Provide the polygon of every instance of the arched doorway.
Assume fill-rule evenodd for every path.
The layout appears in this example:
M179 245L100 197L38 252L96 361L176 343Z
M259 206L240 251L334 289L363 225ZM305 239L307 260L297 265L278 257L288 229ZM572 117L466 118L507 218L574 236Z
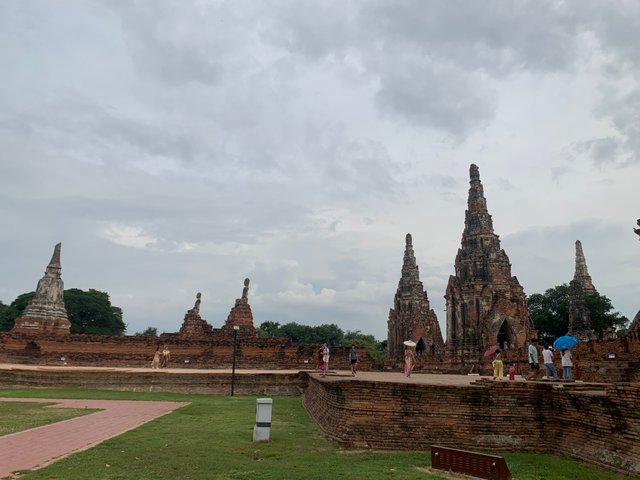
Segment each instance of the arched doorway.
M425 343L422 337L421 337L417 343L416 348L416 354L417 356L421 356L424 354L425 350Z
M497 336L497 344L500 349L504 349L509 348L515 346L515 335L511 324L512 320L506 316L503 321L498 331Z

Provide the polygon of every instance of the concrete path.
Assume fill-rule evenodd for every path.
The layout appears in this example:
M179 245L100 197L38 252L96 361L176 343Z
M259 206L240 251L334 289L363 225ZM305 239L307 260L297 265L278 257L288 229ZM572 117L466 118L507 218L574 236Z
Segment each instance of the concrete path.
M0 402L20 402L55 403L55 407L103 409L101 411L52 424L0 437L0 479L10 476L12 472L19 470L29 470L39 468L71 454L91 447L188 404L183 402L139 401L55 399L15 398L0 398Z

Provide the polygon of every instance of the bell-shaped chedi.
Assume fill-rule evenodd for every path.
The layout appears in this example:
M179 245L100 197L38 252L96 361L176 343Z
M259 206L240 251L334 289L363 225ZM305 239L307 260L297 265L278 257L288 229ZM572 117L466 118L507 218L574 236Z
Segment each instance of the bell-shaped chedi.
M196 300L193 308L188 310L184 318L183 323L180 329L179 334L181 337L192 338L204 337L212 333L212 326L202 319L199 312L201 301L201 294L199 291L196 296Z
M573 280L569 283L569 297L570 301L569 312L569 334L577 337L584 341L596 338L596 335L593 329L589 311L586 305L585 299L587 295L597 293L587 269L587 265L580 240L576 240L575 245L575 272Z
M498 345L502 348L523 347L528 338L534 334L526 305L526 296L516 277L511 275L511 266L508 256L501 247L499 237L494 232L492 218L488 211L478 167L472 163L470 170L470 186L462 241L455 260L455 276L450 276L445 295L447 315L447 348L453 359L464 363L466 359L473 360L491 345Z
M61 263L60 259L61 243L57 243L54 249L53 255L46 269L44 276L39 280L34 297L28 304L25 309L15 321L13 332L31 334L50 334L69 335L71 326L64 303L64 286L61 276Z
M419 277L419 271L413 249L411 234L407 234L402 271L397 290L394 299L394 308L390 309L388 323L388 359L401 360L404 356L404 340L412 340L417 343L416 350L417 355L440 355L444 353L444 343L436 315L430 306L427 294Z
M233 330L235 326L239 327L238 334L245 336L254 336L256 335L251 308L248 302L248 293L250 280L247 277L244 281L244 285L241 298L236 299L234 307L232 308L224 325L221 330Z

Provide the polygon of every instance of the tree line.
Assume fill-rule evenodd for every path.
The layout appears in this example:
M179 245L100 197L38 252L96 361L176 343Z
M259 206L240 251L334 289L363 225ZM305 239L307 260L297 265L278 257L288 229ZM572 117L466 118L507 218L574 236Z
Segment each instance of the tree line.
M551 343L554 339L567 334L569 329L570 289L566 283L548 289L542 294L537 293L528 297L527 306L534 328L538 331L540 342ZM626 327L629 322L628 318L615 311L611 300L607 297L596 292L585 296L585 305L589 312L593 329L600 339L612 327L619 337L626 333Z
M334 324L324 324L316 326L305 325L292 322L282 325L277 322L267 321L262 323L256 331L259 336L265 338L286 338L290 340L294 343L305 344L319 344L326 343L331 346L340 346L349 347L353 345L364 348L370 356L378 361L383 361L386 355L387 341L379 341L372 335L364 334L359 330L345 332Z
M71 333L90 334L120 335L125 333L126 329L121 308L111 305L108 293L92 289L85 291L78 289L69 289L64 291L64 300L71 326ZM316 326L305 325L294 322L281 325L279 322L267 321L261 324L257 331L258 336L265 338L286 338L295 343L304 344L316 344L327 343L333 346L349 346L354 345L365 348L372 357L382 361L386 355L387 341L377 341L373 335L364 334L360 331L344 331L335 324L324 324ZM539 339L546 344L558 337L567 334L570 302L568 284L563 284L547 289L543 294L537 293L527 297L527 307L534 327L539 333ZM615 311L610 299L596 292L585 297L585 304L590 313L593 329L600 338L612 327L620 337L625 334L628 318ZM9 306L0 302L0 331L7 331L12 329L16 318L20 315L34 295L34 291L19 295ZM158 336L158 330L154 327L148 327L141 332L135 332L135 336Z
M123 320L123 313L121 308L111 305L108 293L92 289L85 291L77 289L64 290L64 301L68 317L71 324L70 332L76 334L122 335L126 330L126 326ZM13 328L15 319L23 312L29 302L34 297L35 291L19 295L9 306L0 302L0 331L7 331Z

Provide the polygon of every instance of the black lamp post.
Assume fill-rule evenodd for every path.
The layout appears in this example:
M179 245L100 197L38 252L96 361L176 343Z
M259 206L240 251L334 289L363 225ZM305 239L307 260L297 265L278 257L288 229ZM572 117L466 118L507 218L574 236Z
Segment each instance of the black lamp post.
M231 391L231 396L234 396L235 378L236 361L237 345L237 333L240 327L236 325L233 328L233 351L232 368Z

